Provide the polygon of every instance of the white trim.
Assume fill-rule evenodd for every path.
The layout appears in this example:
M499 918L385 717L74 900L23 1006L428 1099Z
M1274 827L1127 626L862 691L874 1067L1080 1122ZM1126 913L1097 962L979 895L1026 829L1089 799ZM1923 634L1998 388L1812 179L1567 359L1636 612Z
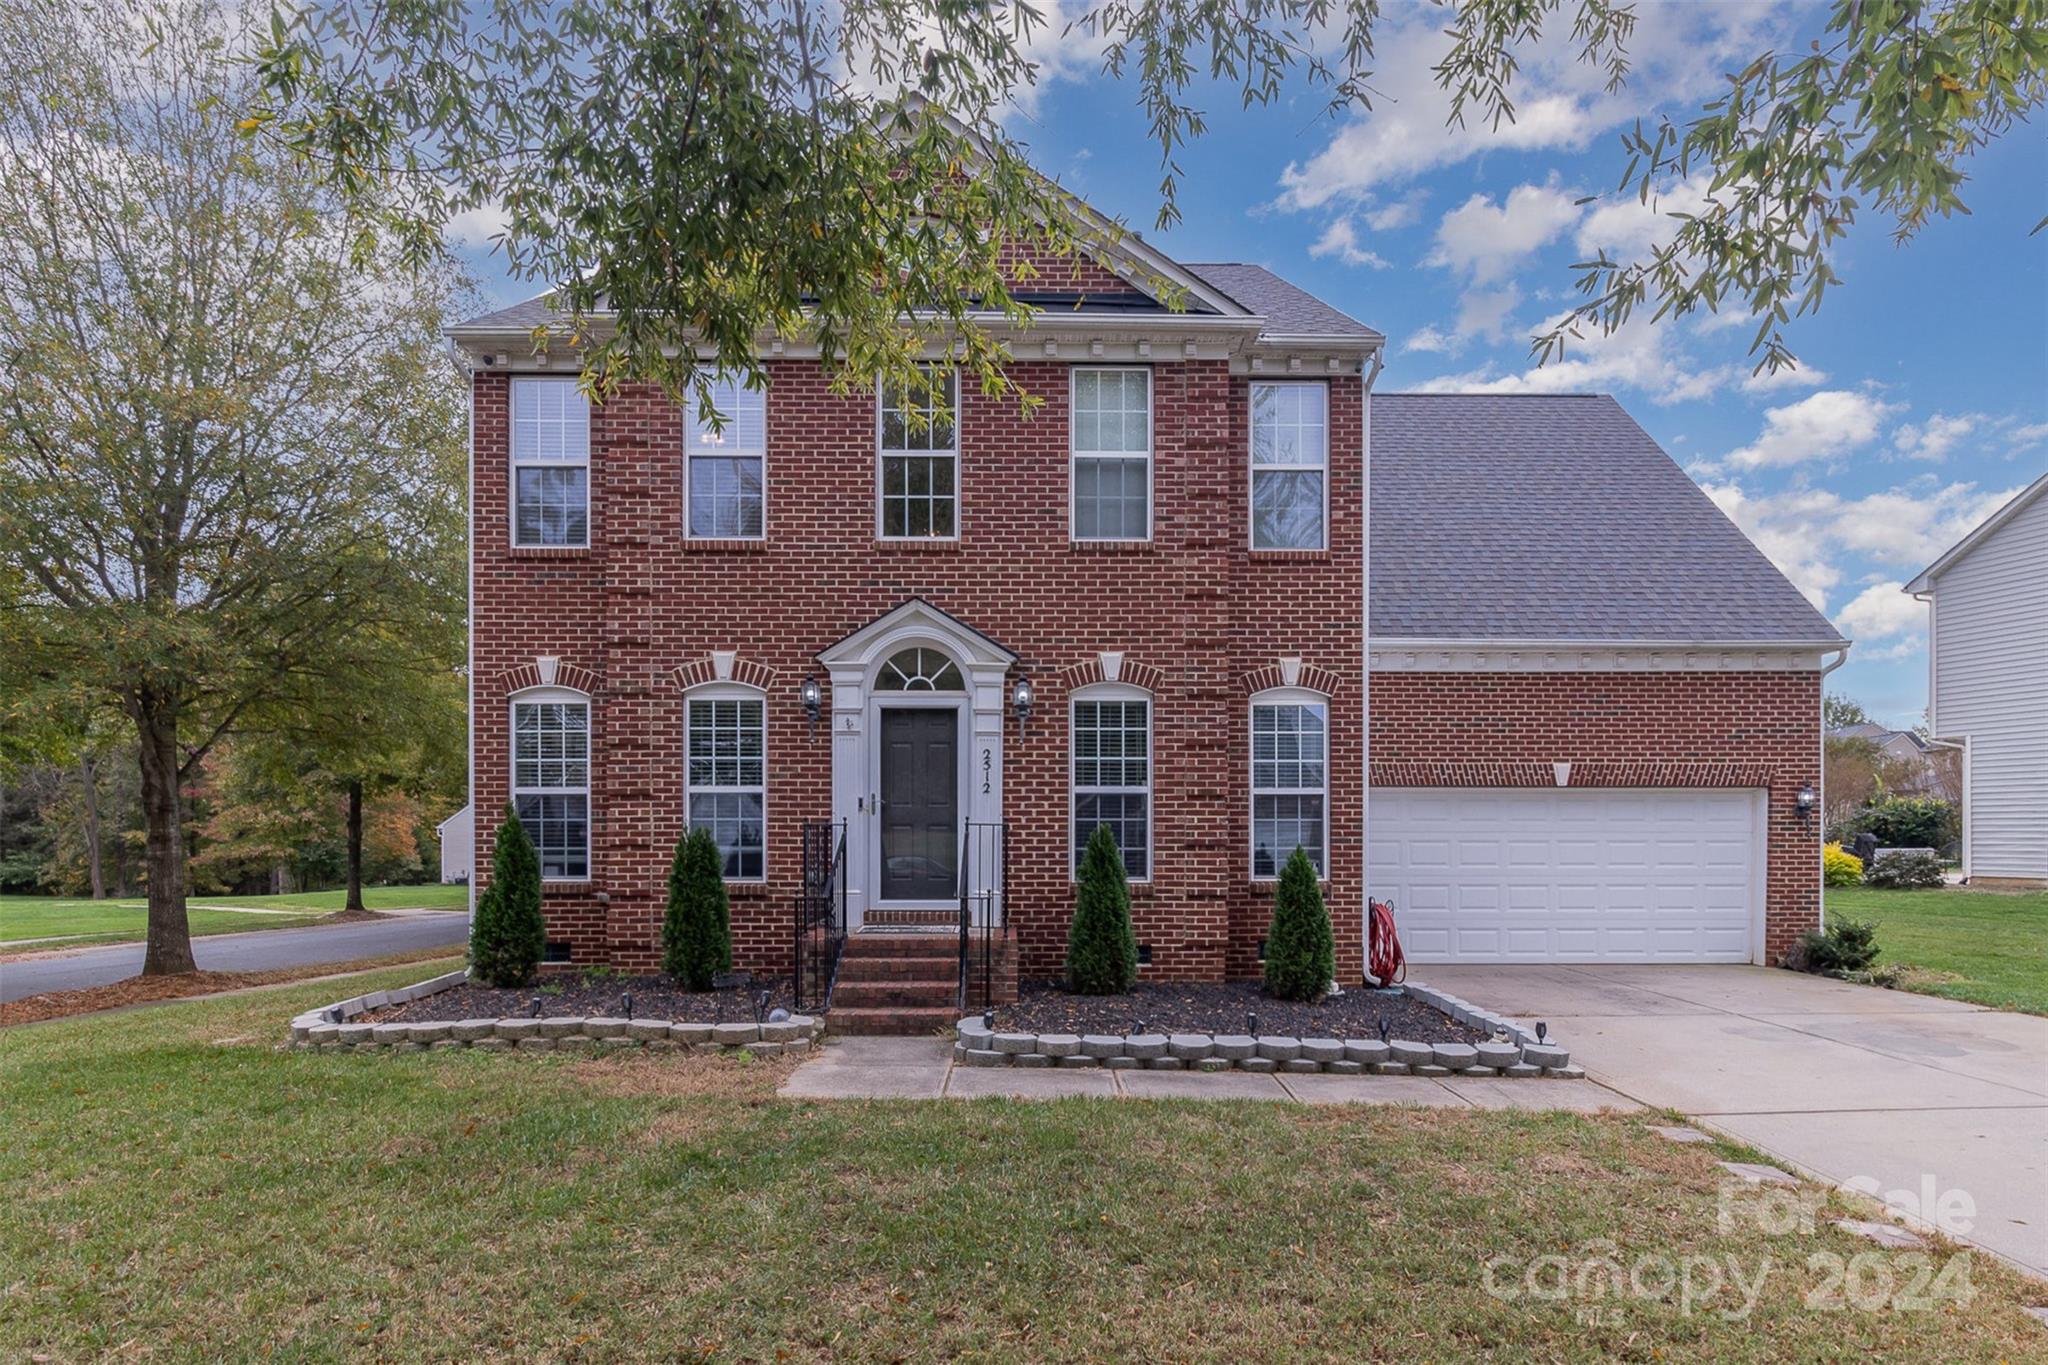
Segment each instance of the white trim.
M583 884L595 882L594 847L594 803L592 778L597 748L595 708L590 694L563 686L541 685L516 690L506 698L505 720L508 726L508 765L509 795L515 810L521 795L548 796L582 796L584 800L584 872L582 876L548 877L543 870L543 884ZM578 705L584 709L586 752L584 759L584 783L579 787L522 787L518 781L518 708L548 704Z
M1279 687L1255 693L1250 699L1245 713L1247 724L1247 868L1251 881L1262 884L1276 883L1284 863L1271 876L1257 872L1256 806L1259 795L1320 795L1322 802L1322 866L1318 871L1318 881L1327 881L1330 875L1331 847L1330 777L1334 744L1330 721L1330 698L1325 694L1303 687ZM1319 789L1269 787L1260 789L1256 780L1256 711L1261 707L1297 706L1311 708L1319 713L1323 723L1322 783Z
M765 389L750 389L731 375L721 373L713 379L714 384L732 384L734 393L734 413L720 415L726 418L727 432L735 432L743 422L749 396L760 404L761 438L758 446L717 446L699 449L695 444L702 430L699 414L692 400L683 403L683 466L682 473L683 533L686 539L696 541L759 541L767 539L769 511L768 466L768 395ZM753 459L759 463L761 491L760 531L751 535L696 534L693 529L692 472L693 461L698 458Z
M509 544L516 549L588 549L592 543L590 535L594 501L591 472L591 406L573 377L529 375L513 377L507 385L508 531ZM543 541L523 542L519 539L519 474L522 468L551 469L582 469L584 473L584 535L581 541L553 543ZM540 385L566 386L572 393L582 413L582 451L580 457L555 459L521 458L517 441L518 411L521 390L531 392Z
M684 690L683 741L683 824L686 832L692 829L691 798L697 792L751 794L759 790L763 839L761 875L755 876L722 877L728 885L758 885L768 880L770 854L768 832L769 747L768 702L766 689L722 679L699 684ZM758 701L762 707L761 743L762 781L758 789L748 786L707 786L699 789L690 781L690 707L695 701Z
M952 389L949 402L952 432L950 449L890 450L884 446L882 434L885 385L878 375L875 383L874 436L875 459L873 467L875 500L874 521L875 539L882 541L915 543L957 541L961 538L963 505L961 441L964 411L964 392L958 368L943 358L935 362L923 362L928 369L944 369ZM906 458L950 458L953 464L952 531L947 535L890 535L885 532L885 463L891 455Z
M1253 553L1275 553L1328 551L1331 541L1329 518L1331 489L1331 413L1330 386L1326 379L1258 379L1253 380L1247 390L1246 464L1247 468L1247 545ZM1260 387L1314 389L1322 394L1322 455L1319 464L1259 464L1255 458L1257 394ZM1257 543L1256 486L1258 477L1261 472L1314 472L1319 475L1321 499L1319 543L1311 546L1262 546Z
M1153 540L1156 521L1156 380L1151 366L1090 364L1069 366L1068 426L1069 430L1069 540L1078 543L1147 543ZM1076 446L1076 411L1078 380L1083 372L1102 374L1143 374L1145 381L1146 448L1142 453L1126 451L1079 451ZM1146 525L1142 536L1082 536L1078 530L1078 470L1082 459L1097 460L1144 459L1146 475Z
M1142 790L1146 803L1145 875L1128 877L1131 884L1149 885L1155 878L1157 753L1156 736L1156 699L1150 691L1132 684L1107 681L1080 686L1069 693L1067 785L1069 798L1068 807L1069 881L1075 880L1082 850L1075 827L1076 810L1081 791L1076 775L1077 710L1080 705L1097 702L1142 702L1145 706L1146 766L1147 781ZM1131 795L1140 790L1129 786L1089 786L1090 794Z
M1841 643L1798 645L1725 643L1649 642L1436 640L1373 636L1368 653L1371 672L1500 672L1523 673L1570 672L1819 671L1825 653L1843 648Z

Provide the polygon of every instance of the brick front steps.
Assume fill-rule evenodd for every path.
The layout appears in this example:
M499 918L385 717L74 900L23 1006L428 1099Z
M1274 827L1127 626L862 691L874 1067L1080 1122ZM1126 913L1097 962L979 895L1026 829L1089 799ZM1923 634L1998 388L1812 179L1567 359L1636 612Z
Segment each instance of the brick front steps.
M959 941L957 933L920 933L898 927L879 932L857 932L845 940L829 1015L832 1032L842 1035L934 1035L950 1028L959 1014ZM1017 999L1014 944L999 943L993 974L996 1003L1006 1003ZM979 972L970 980L969 1008L984 1004Z

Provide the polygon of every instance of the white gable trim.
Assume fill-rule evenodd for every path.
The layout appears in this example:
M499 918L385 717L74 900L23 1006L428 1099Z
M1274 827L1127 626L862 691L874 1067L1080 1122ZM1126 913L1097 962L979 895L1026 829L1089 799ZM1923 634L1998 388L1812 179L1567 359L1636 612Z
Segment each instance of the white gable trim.
M2015 517L2048 489L2048 474L2044 474L2011 499L1905 586L1904 592L1916 594L1932 591L1935 579Z

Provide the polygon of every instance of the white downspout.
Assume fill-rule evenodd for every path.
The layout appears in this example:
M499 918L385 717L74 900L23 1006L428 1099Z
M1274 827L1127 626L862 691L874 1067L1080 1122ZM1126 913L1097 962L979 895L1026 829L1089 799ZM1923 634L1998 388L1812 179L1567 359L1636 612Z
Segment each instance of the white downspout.
M1360 915L1362 956L1370 949L1370 813L1371 701L1370 668L1371 645L1370 562L1371 538L1371 400L1373 387L1383 367L1383 344L1371 352L1370 365L1363 377L1361 401L1361 467L1362 471L1361 598L1361 689L1363 728L1361 736L1361 894Z
M1825 681L1827 676L1846 661L1852 646L1846 643L1836 654L1832 662L1824 663L1820 670L1821 692L1820 705L1819 778L1816 784L1816 814L1821 823L1822 863L1822 882L1821 913L1818 927L1824 931L1826 926L1825 897L1826 791L1825 782L1826 732L1825 709Z

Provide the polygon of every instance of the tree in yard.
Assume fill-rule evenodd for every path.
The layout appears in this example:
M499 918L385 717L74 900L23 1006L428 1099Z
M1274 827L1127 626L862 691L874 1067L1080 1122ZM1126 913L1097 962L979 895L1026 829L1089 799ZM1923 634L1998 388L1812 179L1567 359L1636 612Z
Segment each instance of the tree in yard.
M469 965L472 976L483 984L500 987L519 986L532 981L545 952L545 933L540 904L541 880L538 854L510 804L494 838L491 882L477 900L471 931Z
M1022 238L1059 253L1099 245L1119 230L1079 215L1061 188L1030 170L1004 116L1039 77L1030 46L1047 22L1031 4L866 0L634 7L607 0L512 0L480 8L461 0L280 6L261 59L266 98L249 113L255 135L298 149L422 255L440 250L442 224L457 211L502 211L504 256L517 274L549 286L598 384L632 373L711 400L700 358L751 365L757 337L779 333L819 340L843 384L881 376L914 387L924 340L952 344L988 394L1010 392L1002 349L968 315L1029 319L1002 269L1004 248ZM1659 118L1625 138L1617 194L1649 202L1674 183L1707 183L1705 205L1673 219L1669 243L1639 260L1594 259L1577 266L1582 300L1533 343L1549 360L1590 327L1612 333L1642 308L1660 318L1734 306L1756 321L1758 367L1790 364L1783 327L1822 302L1839 239L1867 205L1904 241L1934 216L1963 212L1964 162L2048 98L2048 31L2035 0L1830 0L1811 48L1760 53L1688 122ZM1178 150L1206 130L1200 101L1224 92L1250 107L1292 98L1295 79L1326 97L1325 112L1371 113L1377 0L1166 0L1144 4L1086 2L1067 26L1097 44L1109 75L1129 78L1161 155L1159 225L1177 221ZM1518 61L1567 21L1579 56L1617 90L1627 81L1635 12L1619 0L1441 0L1448 45L1434 72L1456 124L1512 125Z
M1126 871L1116 841L1108 827L1099 824L1089 838L1078 873L1075 910L1070 926L1065 969L1067 989L1082 994L1127 994L1135 983L1139 960L1130 911L1130 895Z
M1872 719L1863 705L1852 698L1836 693L1829 693L1823 699L1823 721L1825 729L1832 730L1870 723Z
M1264 985L1269 995L1286 1000L1314 1000L1324 995L1335 981L1335 956L1333 932L1314 865L1305 851L1297 847L1281 870L1265 947Z
M701 828L690 830L676 845L667 884L667 900L663 928L664 972L690 991L711 990L716 975L730 970L732 962L728 899L723 877L723 859L710 831Z
M141 0L85 6L26 0L0 12L0 240L0 582L11 668L29 695L91 695L122 714L138 741L150 892L144 974L193 970L185 908L187 833L179 792L224 735L275 730L336 681L375 689L389 680L365 638L403 627L435 573L450 448L460 449L461 428L426 428L459 405L434 398L460 386L437 335L445 314L463 299L459 278L441 264L417 273L350 211L367 200L338 194L287 151L243 135L237 125L258 95L243 15L208 2L159 8Z

